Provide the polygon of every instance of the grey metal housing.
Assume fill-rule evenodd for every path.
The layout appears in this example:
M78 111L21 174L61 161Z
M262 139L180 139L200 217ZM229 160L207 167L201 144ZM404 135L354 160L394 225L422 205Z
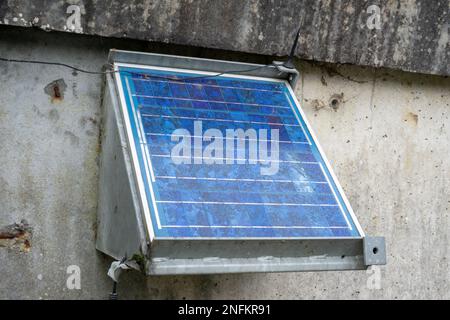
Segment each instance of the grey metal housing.
M147 274L161 275L166 274L200 274L258 272L307 271L365 269L370 265L386 263L384 239L380 237L313 239L277 239L221 240L209 239L187 240L150 239L149 233L145 227L144 220L135 172L132 164L130 148L123 123L124 119L121 111L119 97L113 74L107 74L103 103L103 120L102 125L97 238L97 249L118 260L125 256L129 259L129 264ZM258 65L232 62L112 50L110 54L109 63L120 62L166 67L173 67L204 71L223 72L229 70L249 70ZM244 74L289 80L292 86L299 75L296 71L263 68L248 72Z

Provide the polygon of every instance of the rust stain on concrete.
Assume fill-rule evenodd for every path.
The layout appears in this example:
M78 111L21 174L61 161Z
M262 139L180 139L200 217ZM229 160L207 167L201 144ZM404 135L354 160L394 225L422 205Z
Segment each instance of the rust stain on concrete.
M67 87L66 83L65 83L64 79L58 79L48 84L44 89L45 93L49 95L51 99L51 102L54 103L61 102L64 98L64 93Z
M31 250L32 228L24 218L20 223L16 223L2 227L0 227L0 247L4 247L10 249L17 250L23 252L28 252Z
M416 127L418 123L418 115L412 112L408 112L405 117L404 120L404 121L415 125Z

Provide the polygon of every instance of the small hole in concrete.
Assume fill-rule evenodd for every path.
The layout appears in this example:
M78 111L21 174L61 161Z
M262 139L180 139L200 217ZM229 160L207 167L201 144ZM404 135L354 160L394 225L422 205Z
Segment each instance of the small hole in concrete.
M56 83L53 88L54 94L54 98L59 99L61 98L61 95L59 87Z
M341 104L342 104L344 96L342 92L341 94L333 94L330 98L328 102L329 103L329 107L333 109L335 111L337 111Z
M375 247L373 249L373 254L377 254L378 253L378 249L379 248Z
M343 255L342 254L341 259L344 259L345 257L345 255Z
M335 111L337 111L340 105L340 100L336 98L334 98L330 100L330 107Z

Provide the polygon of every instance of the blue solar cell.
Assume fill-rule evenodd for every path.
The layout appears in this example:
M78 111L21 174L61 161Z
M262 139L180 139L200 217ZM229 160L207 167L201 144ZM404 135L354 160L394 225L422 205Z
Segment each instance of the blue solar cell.
M331 174L285 82L274 80L258 80L236 76L203 77L199 74L126 67L120 67L120 78L132 135L136 146L135 154L138 159L155 235L160 238L213 238L360 237L359 233L350 211ZM215 142L224 146L224 150L211 149L207 154L207 146L212 142L204 136L208 132L215 135ZM189 141L188 147L183 152L173 153L180 141ZM268 162L261 161L265 145L269 151L267 156L279 155ZM227 135L231 129L233 134L241 130L244 136ZM274 170L267 175L262 172L272 166ZM278 140L271 140L277 138L274 129L278 130Z

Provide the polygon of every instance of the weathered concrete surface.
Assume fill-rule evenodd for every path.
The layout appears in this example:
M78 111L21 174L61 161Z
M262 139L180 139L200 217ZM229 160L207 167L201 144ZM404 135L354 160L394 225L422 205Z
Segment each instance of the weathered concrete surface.
M393 68L424 73L450 75L450 50L449 46L450 0L431 1L427 0L282 0L247 1L235 0L169 0L100 0L34 0L30 1L2 0L0 4L0 23L19 26L33 26L48 30L68 31L112 37L121 37L219 49L273 55L287 55L291 46L294 32L301 26L300 45L296 53L299 57L313 60Z
M373 289L370 274L365 271L172 277L145 277L134 271L124 274L118 290L122 298L286 298L291 299L356 298L450 298L449 234L450 188L450 78L418 75L367 68L322 66L304 62L298 65L303 76L296 91L366 233L386 236L388 252L388 265L380 268L380 290ZM0 246L0 299L17 298L106 298L112 286L106 274L110 259L95 251L95 231L98 171L97 163L101 86L101 76L80 74L59 67L0 63L0 195L0 226L6 226L25 218L33 229L33 240L28 254ZM76 36L36 32L22 34L17 30L4 31L0 27L0 56L56 60L95 70L106 61L107 48L131 49L120 43ZM70 290L66 287L67 267L78 265L81 272L81 290ZM47 85L62 78L67 86L62 100L52 102L52 97L45 92ZM214 57L229 58L216 52ZM170 53L185 54L185 49Z
M31 247L32 230L26 220L23 220L19 223L15 223L6 226L0 227L0 247L5 247L9 249L13 249L18 250L22 252L29 252Z

